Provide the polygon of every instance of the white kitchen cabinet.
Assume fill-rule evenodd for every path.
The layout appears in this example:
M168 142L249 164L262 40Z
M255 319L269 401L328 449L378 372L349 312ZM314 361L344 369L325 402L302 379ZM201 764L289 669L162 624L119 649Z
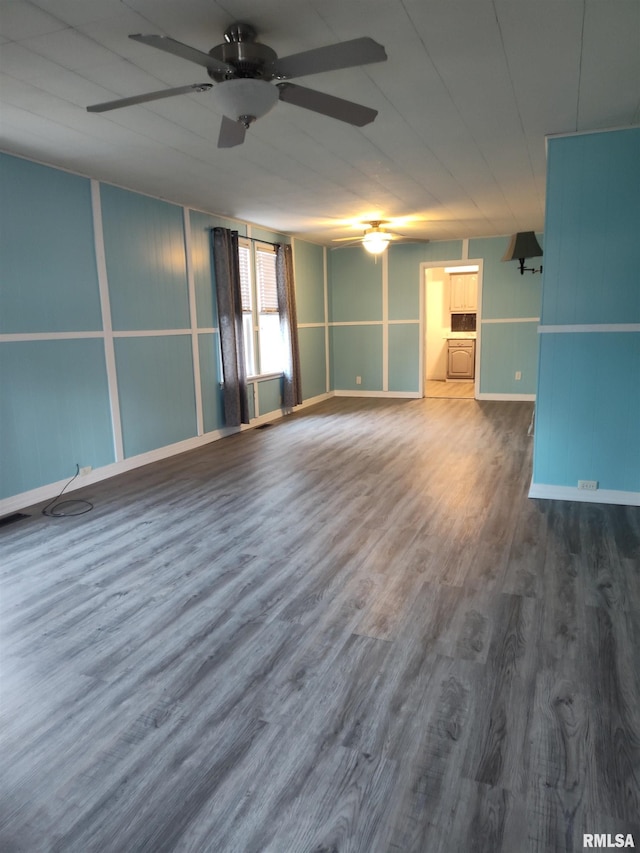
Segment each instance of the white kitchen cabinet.
M475 340L471 339L448 339L447 379L474 379L475 375Z
M467 313L477 311L477 286L478 278L477 273L456 273L450 275L450 312L455 313Z

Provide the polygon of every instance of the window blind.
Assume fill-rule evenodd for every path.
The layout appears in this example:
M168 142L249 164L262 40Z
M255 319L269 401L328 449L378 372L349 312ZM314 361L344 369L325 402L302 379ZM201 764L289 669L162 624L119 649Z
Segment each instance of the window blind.
M242 309L243 312L251 312L252 308L251 291L251 274L250 270L251 256L251 251L249 246L240 244L238 248L239 252L239 264L240 278Z
M258 301L258 309L260 313L278 313L277 287L276 284L276 255L272 249L266 250L257 247L256 252L256 270Z

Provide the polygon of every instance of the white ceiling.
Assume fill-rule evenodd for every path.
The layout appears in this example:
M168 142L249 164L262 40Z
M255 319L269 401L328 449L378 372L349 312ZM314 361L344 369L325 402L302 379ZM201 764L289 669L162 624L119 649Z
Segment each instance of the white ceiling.
M322 242L360 232L354 222L375 218L391 219L405 234L430 239L500 235L544 227L545 135L640 124L640 0L218 0L0 0L0 147L12 152L171 200ZM300 78L296 82L378 109L377 119L362 130L282 102L252 126L242 147L220 150L216 146L221 117L211 93L186 95L100 114L86 113L87 104L208 80L204 68L126 38L130 33L164 33L204 51L221 42L226 26L237 20L253 23L260 39L282 56L343 40L369 35L387 48L387 62Z

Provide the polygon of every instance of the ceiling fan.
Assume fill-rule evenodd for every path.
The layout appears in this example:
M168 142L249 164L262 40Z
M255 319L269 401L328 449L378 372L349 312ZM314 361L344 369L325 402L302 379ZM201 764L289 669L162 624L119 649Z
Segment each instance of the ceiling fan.
M285 81L291 78L383 61L387 58L384 47L368 37L357 38L279 58L272 48L256 40L256 30L248 23L233 23L224 33L225 42L213 47L208 54L166 36L131 34L131 39L191 61L205 68L209 76L216 83L198 83L101 103L87 107L88 112L102 112L182 94L202 92L212 89L223 115L218 141L218 148L227 148L242 144L251 123L271 110L279 100L361 127L373 121L377 114L376 110L341 98ZM283 81L272 85L271 80Z
M370 253L374 255L382 254L386 249L390 242L394 241L407 242L428 242L427 240L419 239L388 230L382 226L389 224L388 220L374 220L367 223L362 223L369 226L364 231L363 236L359 237L336 238L332 242L345 244L345 247L351 245L359 243ZM337 246L333 248L342 248Z

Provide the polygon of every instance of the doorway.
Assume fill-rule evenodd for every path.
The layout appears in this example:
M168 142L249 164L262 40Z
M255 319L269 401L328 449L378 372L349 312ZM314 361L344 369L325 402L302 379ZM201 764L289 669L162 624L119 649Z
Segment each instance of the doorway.
M424 385L423 392L425 397L442 397L452 399L475 399L479 389L479 352L482 260L457 260L426 263L421 264L424 297L423 328L424 333L423 344L424 359L423 366ZM452 370L450 360L451 340L455 341L452 347L465 349L471 369L466 378L458 378ZM452 357L457 358L463 354L458 350Z

